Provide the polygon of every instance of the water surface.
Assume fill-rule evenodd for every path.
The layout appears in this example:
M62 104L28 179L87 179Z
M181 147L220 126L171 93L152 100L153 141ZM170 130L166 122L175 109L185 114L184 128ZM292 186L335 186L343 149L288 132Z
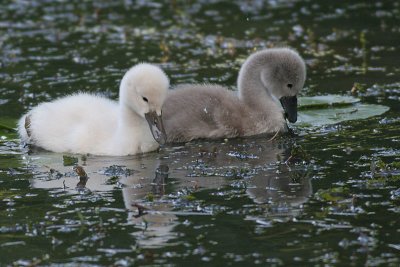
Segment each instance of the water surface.
M400 205L400 121L399 112L400 86L399 73L400 7L396 1L348 1L340 2L302 1L74 1L18 1L4 0L0 7L0 116L1 124L11 124L26 111L39 103L79 91L100 93L114 99L118 98L118 84L124 72L134 64L145 61L160 64L171 79L172 84L195 82L218 83L234 89L237 73L244 59L252 52L264 48L284 45L297 49L307 62L308 76L302 95L335 94L348 95L356 82L358 90L354 93L365 103L387 105L391 110L380 116L316 128L296 128L297 138L283 137L270 141L263 137L227 140L193 142L188 144L163 147L160 151L132 157L100 157L89 155L66 155L22 148L16 136L3 128L0 132L0 265L68 265L103 266L208 264L212 266L236 265L307 266L339 266L352 264L358 266L398 266L400 262L399 221ZM80 179L72 169L75 163L82 165L89 177L87 181Z

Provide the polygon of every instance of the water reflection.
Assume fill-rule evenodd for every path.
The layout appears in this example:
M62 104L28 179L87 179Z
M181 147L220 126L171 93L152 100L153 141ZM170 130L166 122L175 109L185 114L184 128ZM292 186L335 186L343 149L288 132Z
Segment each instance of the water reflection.
M34 174L31 184L36 188L64 190L73 194L95 193L100 195L104 192L115 190L122 192L124 206L127 211L127 222L134 225L138 230L132 233L140 247L157 247L175 244L181 234L174 228L188 216L213 216L224 209L205 207L201 208L198 204L190 204L189 197L206 190L212 195L222 196L229 210L230 200L240 191L244 191L243 196L252 199L253 207L262 207L263 213L246 215L246 219L253 220L259 224L263 225L277 218L286 220L299 215L302 205L313 192L306 167L292 155L292 143L281 141L269 142L261 138L232 140L221 142L201 142L191 143L184 146L166 146L158 153L152 153L140 156L124 157L112 157L86 156L75 158L47 152L36 152L25 157ZM82 167L64 166L77 164Z
M118 76L129 66L142 61L161 63L173 83L214 82L234 87L238 70L246 56L254 50L281 44L296 48L306 59L309 71L304 95L325 94L347 94L356 81L366 90L358 90L358 96L370 104L382 103L392 109L384 116L306 131L298 142L311 154L319 166L313 174L313 190L318 191L305 208L302 218L295 223L272 224L272 228L253 233L254 224L267 228L271 220L287 218L301 211L300 204L307 195L309 178L302 164L284 164L282 144L259 142L260 146L253 145L251 140L192 144L182 147L165 147L160 152L139 157L113 158L87 157L78 161L89 176L83 191L75 189L80 179L70 166L63 167L63 155L37 152L27 156L28 168L24 168L17 142L5 139L0 142L1 232L0 251L2 265L166 265L203 264L206 259L209 265L295 265L347 265L349 261L358 266L399 265L398 217L400 213L399 171L399 72L398 60L400 28L399 1L288 1L284 0L218 1L42 1L4 0L0 6L0 78L0 113L3 121L5 117L16 118L40 102L80 91L102 93L114 99L117 95ZM124 225L129 216L138 216L138 210L131 202L147 207L147 217L158 211L173 213L170 230L165 228L171 239L156 240L161 244L182 241L186 245L153 250L155 256L148 261L140 260L145 257L144 250L131 251L133 240L128 233L141 234L145 226ZM156 168L162 164L170 168L165 186L153 191ZM381 170L382 174L393 172L391 176L371 177L371 161L381 158L388 167ZM80 221L75 214L80 209L89 228L79 236ZM354 208L365 210L365 214L351 210L353 195L357 196ZM123 166L120 174L105 170L113 166ZM188 211L204 214L208 217L179 215ZM28 189L26 180L33 176L31 185L47 189ZM179 201L187 193L195 197L194 201ZM136 184L121 183L123 179L133 180L137 180ZM141 242L150 241L152 237L142 236ZM148 202L149 192L153 195L153 202ZM43 255L51 259L40 262ZM197 238L199 234L206 237L202 240ZM208 243L210 234L214 244Z
M165 193L165 188L167 183L169 172L169 168L167 165L161 164L157 169L155 175L155 177L152 183L152 188L153 194L157 195L158 196L163 196Z

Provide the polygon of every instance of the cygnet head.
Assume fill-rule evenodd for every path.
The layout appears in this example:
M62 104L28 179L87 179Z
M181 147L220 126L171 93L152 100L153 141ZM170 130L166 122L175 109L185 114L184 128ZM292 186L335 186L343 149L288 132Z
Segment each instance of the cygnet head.
M122 80L120 86L120 103L126 107L128 107L140 116L146 119L148 123L153 136L158 143L163 144L166 142L166 136L161 117L162 110L161 109L167 94L167 91L169 87L169 80L165 73L158 67L154 65L146 63L142 63L137 65L136 65L127 71Z
M248 66L248 67L257 69L261 72L259 77L263 86L269 94L280 100L282 106L285 112L285 116L289 122L297 122L297 96L301 89L303 88L306 77L306 67L303 59L294 50L287 48L273 48L271 49L266 49L255 53L248 58L242 68Z

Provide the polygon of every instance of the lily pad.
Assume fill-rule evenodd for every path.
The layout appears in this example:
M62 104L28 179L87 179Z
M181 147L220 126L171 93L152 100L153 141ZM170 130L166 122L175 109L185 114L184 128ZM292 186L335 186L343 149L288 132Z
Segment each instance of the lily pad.
M323 95L323 96L301 97L299 98L298 103L298 110L317 108L337 107L340 106L349 106L353 104L362 101L358 98L352 97L352 96L330 95Z
M302 126L319 126L339 123L340 122L351 120L358 120L380 115L389 110L389 107L375 104L365 104L360 102L360 99L351 96L327 95L326 96L304 97L299 98L299 108L298 121L295 125Z

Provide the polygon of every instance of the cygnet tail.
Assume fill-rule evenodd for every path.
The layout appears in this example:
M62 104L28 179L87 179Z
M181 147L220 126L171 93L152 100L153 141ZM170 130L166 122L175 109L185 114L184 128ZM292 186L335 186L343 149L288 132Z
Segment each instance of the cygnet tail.
M29 142L31 137L31 128L30 130L31 122L31 117L29 113L28 113L21 118L18 123L18 133L20 137L22 142Z

